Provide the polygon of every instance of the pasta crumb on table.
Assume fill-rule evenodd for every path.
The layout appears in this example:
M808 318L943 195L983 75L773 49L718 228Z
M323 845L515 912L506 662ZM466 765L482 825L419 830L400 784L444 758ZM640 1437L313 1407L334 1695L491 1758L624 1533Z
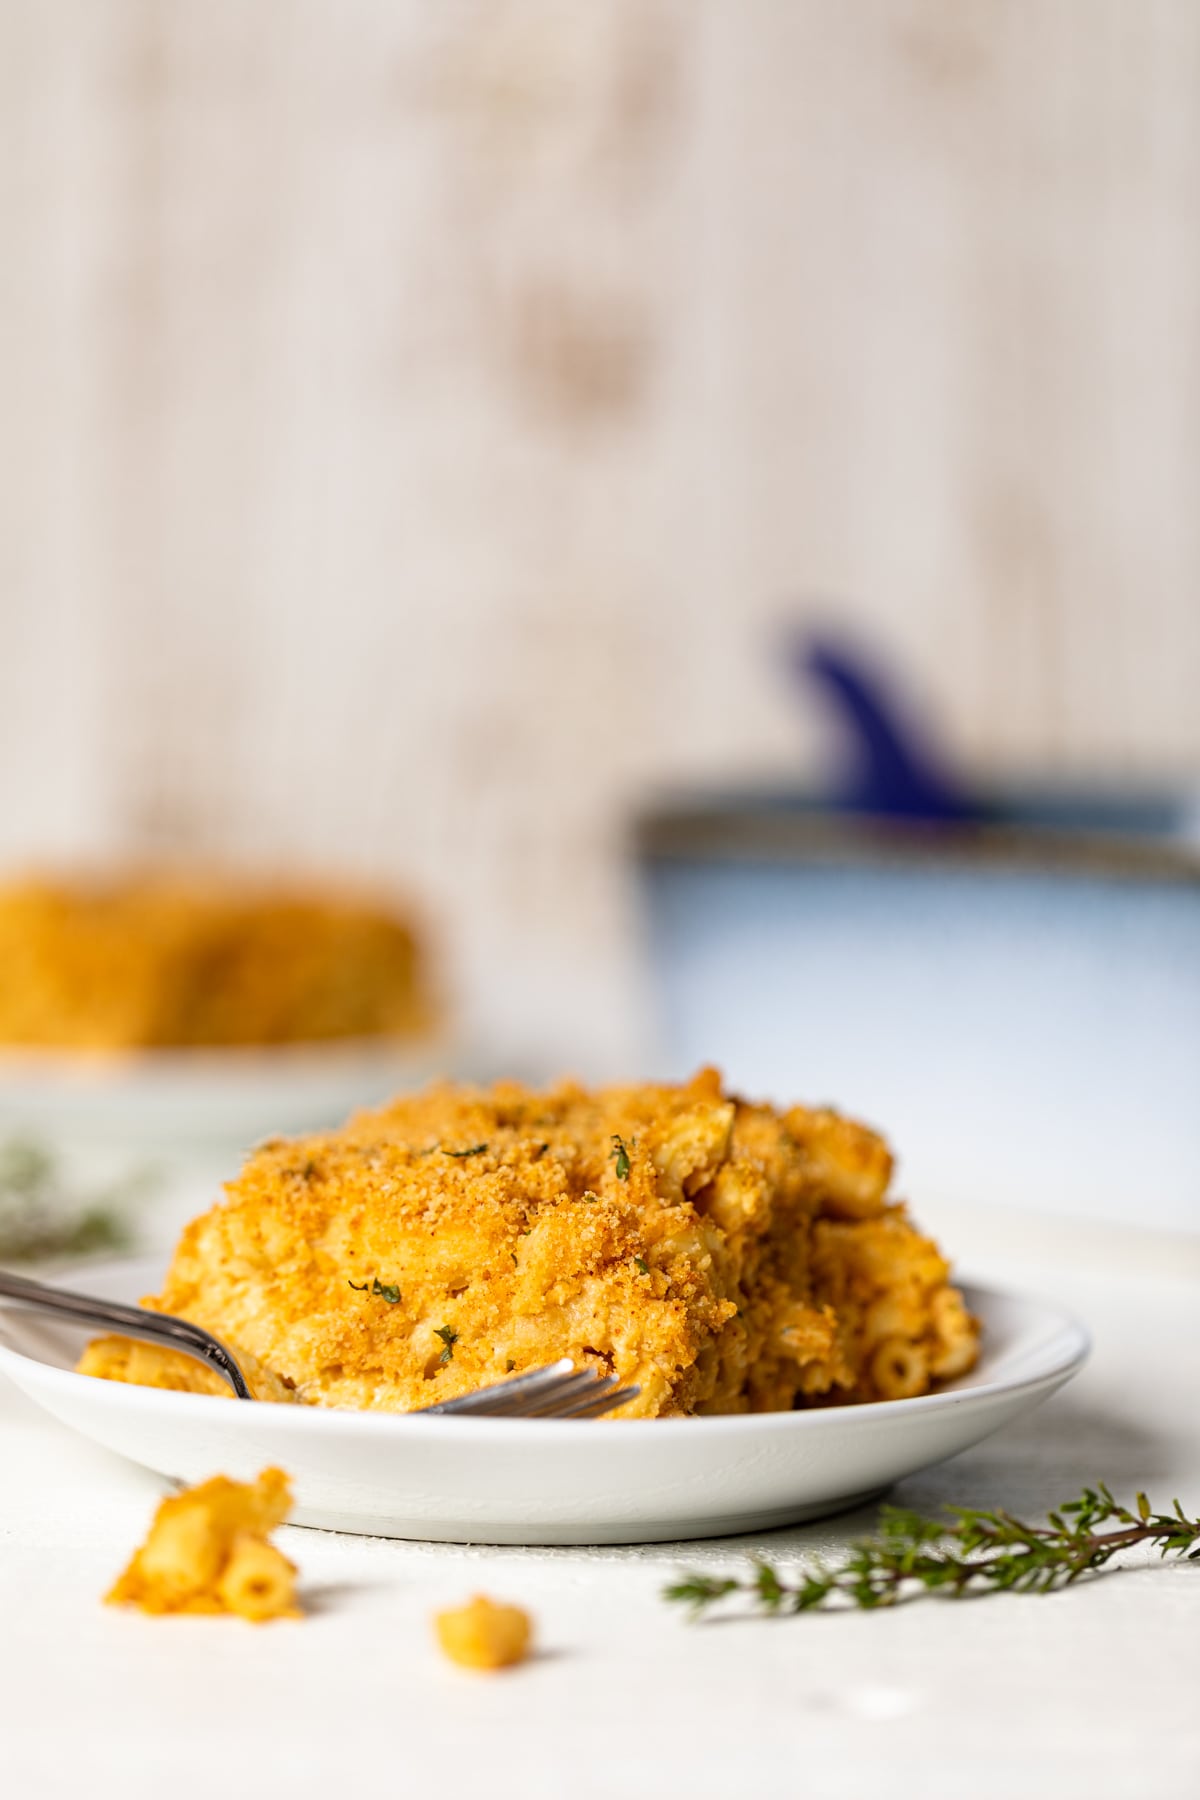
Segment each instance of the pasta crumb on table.
M303 1616L295 1602L296 1567L268 1539L268 1534L287 1517L293 1503L288 1477L278 1468L267 1468L249 1485L218 1476L164 1500L157 1509L146 1539L106 1597L107 1604L136 1606L146 1613L234 1614L254 1622Z
M524 1610L513 1605L494 1601L478 1593L464 1607L444 1610L435 1615L434 1624L439 1645L446 1656L460 1666L477 1670L492 1671L520 1663L529 1655L532 1639L532 1620Z

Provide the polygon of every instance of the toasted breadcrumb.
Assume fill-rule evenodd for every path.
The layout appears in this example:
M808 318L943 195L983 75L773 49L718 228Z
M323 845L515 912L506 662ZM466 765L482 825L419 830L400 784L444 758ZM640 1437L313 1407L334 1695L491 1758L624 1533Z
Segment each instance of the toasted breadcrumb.
M235 1614L257 1623L278 1617L300 1618L295 1601L295 1567L266 1537L286 1518L292 1504L288 1478L279 1468L266 1468L252 1484L240 1484L220 1475L164 1500L158 1508L145 1541L105 1598L107 1604L136 1606L146 1613Z
M528 1656L532 1637L532 1623L528 1613L513 1605L495 1602L478 1593L464 1607L440 1611L433 1620L440 1648L451 1661L470 1669L492 1671L521 1662Z
M972 1366L979 1331L950 1282L948 1263L888 1194L892 1157L876 1133L827 1109L778 1110L725 1093L716 1070L703 1070L690 1083L587 1090L567 1082L541 1094L509 1082L485 1091L442 1086L354 1118L341 1130L259 1147L219 1204L184 1230L161 1295L146 1303L197 1321L247 1360L262 1397L346 1408L410 1411L564 1357L641 1389L616 1417L779 1410L806 1404L905 1397ZM138 1357L111 1342L89 1353L89 1372L216 1391L216 1377L166 1351Z

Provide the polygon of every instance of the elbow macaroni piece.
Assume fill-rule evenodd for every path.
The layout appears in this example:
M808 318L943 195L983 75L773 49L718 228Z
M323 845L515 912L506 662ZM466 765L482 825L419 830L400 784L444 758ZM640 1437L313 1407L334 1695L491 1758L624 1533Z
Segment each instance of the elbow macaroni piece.
M222 1376L202 1362L156 1344L112 1335L91 1341L77 1363L77 1372L103 1379L228 1398L232 1390ZM239 1349L237 1359L255 1400L287 1403L295 1398L288 1386L244 1349Z
M295 1567L275 1546L250 1533L240 1532L234 1539L228 1558L216 1584L215 1592L225 1609L255 1622L279 1616L297 1616L294 1606Z
M529 1653L532 1637L532 1624L528 1614L516 1606L494 1602L485 1595L475 1595L466 1606L437 1613L434 1622L439 1645L448 1658L461 1666L477 1670L492 1671L513 1665L525 1659Z
M106 1597L108 1604L136 1606L148 1614L185 1613L234 1613L257 1623L272 1618L301 1616L295 1602L295 1566L267 1540L267 1534L285 1519L291 1507L290 1484L281 1470L269 1467L251 1484L241 1484L219 1476L164 1500L157 1510L146 1539Z

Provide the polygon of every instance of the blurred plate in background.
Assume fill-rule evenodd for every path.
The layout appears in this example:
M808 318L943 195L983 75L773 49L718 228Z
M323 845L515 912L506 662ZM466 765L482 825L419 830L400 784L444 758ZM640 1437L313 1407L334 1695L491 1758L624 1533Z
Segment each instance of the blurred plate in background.
M265 1048L169 1049L91 1057L55 1052L0 1052L0 1135L29 1136L56 1143L117 1144L133 1152L223 1146L245 1149L261 1138L338 1125L354 1109L381 1103L395 1093L460 1067L452 1045L437 1039L358 1039Z

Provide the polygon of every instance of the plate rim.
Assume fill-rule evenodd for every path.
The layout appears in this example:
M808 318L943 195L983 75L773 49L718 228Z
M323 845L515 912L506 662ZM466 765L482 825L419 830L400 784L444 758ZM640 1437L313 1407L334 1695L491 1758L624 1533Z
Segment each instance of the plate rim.
M818 1430L824 1421L861 1421L864 1427L905 1420L966 1405L986 1405L1042 1388L1062 1385L1083 1367L1093 1350L1092 1334L1077 1316L1058 1303L1022 1291L964 1279L957 1284L970 1304L1011 1301L1042 1314L1052 1329L1042 1362L1033 1372L898 1400L835 1404L789 1411L694 1415L662 1419L605 1419L604 1442L614 1433L644 1439L648 1430L675 1431L686 1425L710 1438L764 1431L777 1434ZM397 1435L399 1441L433 1433L442 1439L482 1442L520 1426L551 1433L560 1445L594 1440L593 1421L528 1419L524 1420L460 1418L452 1416L313 1406L279 1406L262 1402L256 1429L283 1430L302 1416L311 1423L301 1428L333 1439L347 1431ZM23 1391L29 1391L13 1368L35 1369L34 1380L63 1394L85 1393L100 1406L174 1412L180 1401L195 1409L194 1418L229 1418L225 1396L192 1394L113 1381L64 1368L15 1348L0 1335L0 1366ZM152 1259L130 1257L93 1265L77 1274L94 1278L148 1267ZM70 1270L55 1273L73 1279Z
M265 1044L249 1044L137 1047L75 1051L54 1046L0 1045L0 1077L7 1083L18 1082L42 1087L97 1087L137 1081L193 1080L229 1076L323 1073L332 1065L351 1067L363 1062L434 1063L461 1048L448 1029L424 1032L363 1034Z

